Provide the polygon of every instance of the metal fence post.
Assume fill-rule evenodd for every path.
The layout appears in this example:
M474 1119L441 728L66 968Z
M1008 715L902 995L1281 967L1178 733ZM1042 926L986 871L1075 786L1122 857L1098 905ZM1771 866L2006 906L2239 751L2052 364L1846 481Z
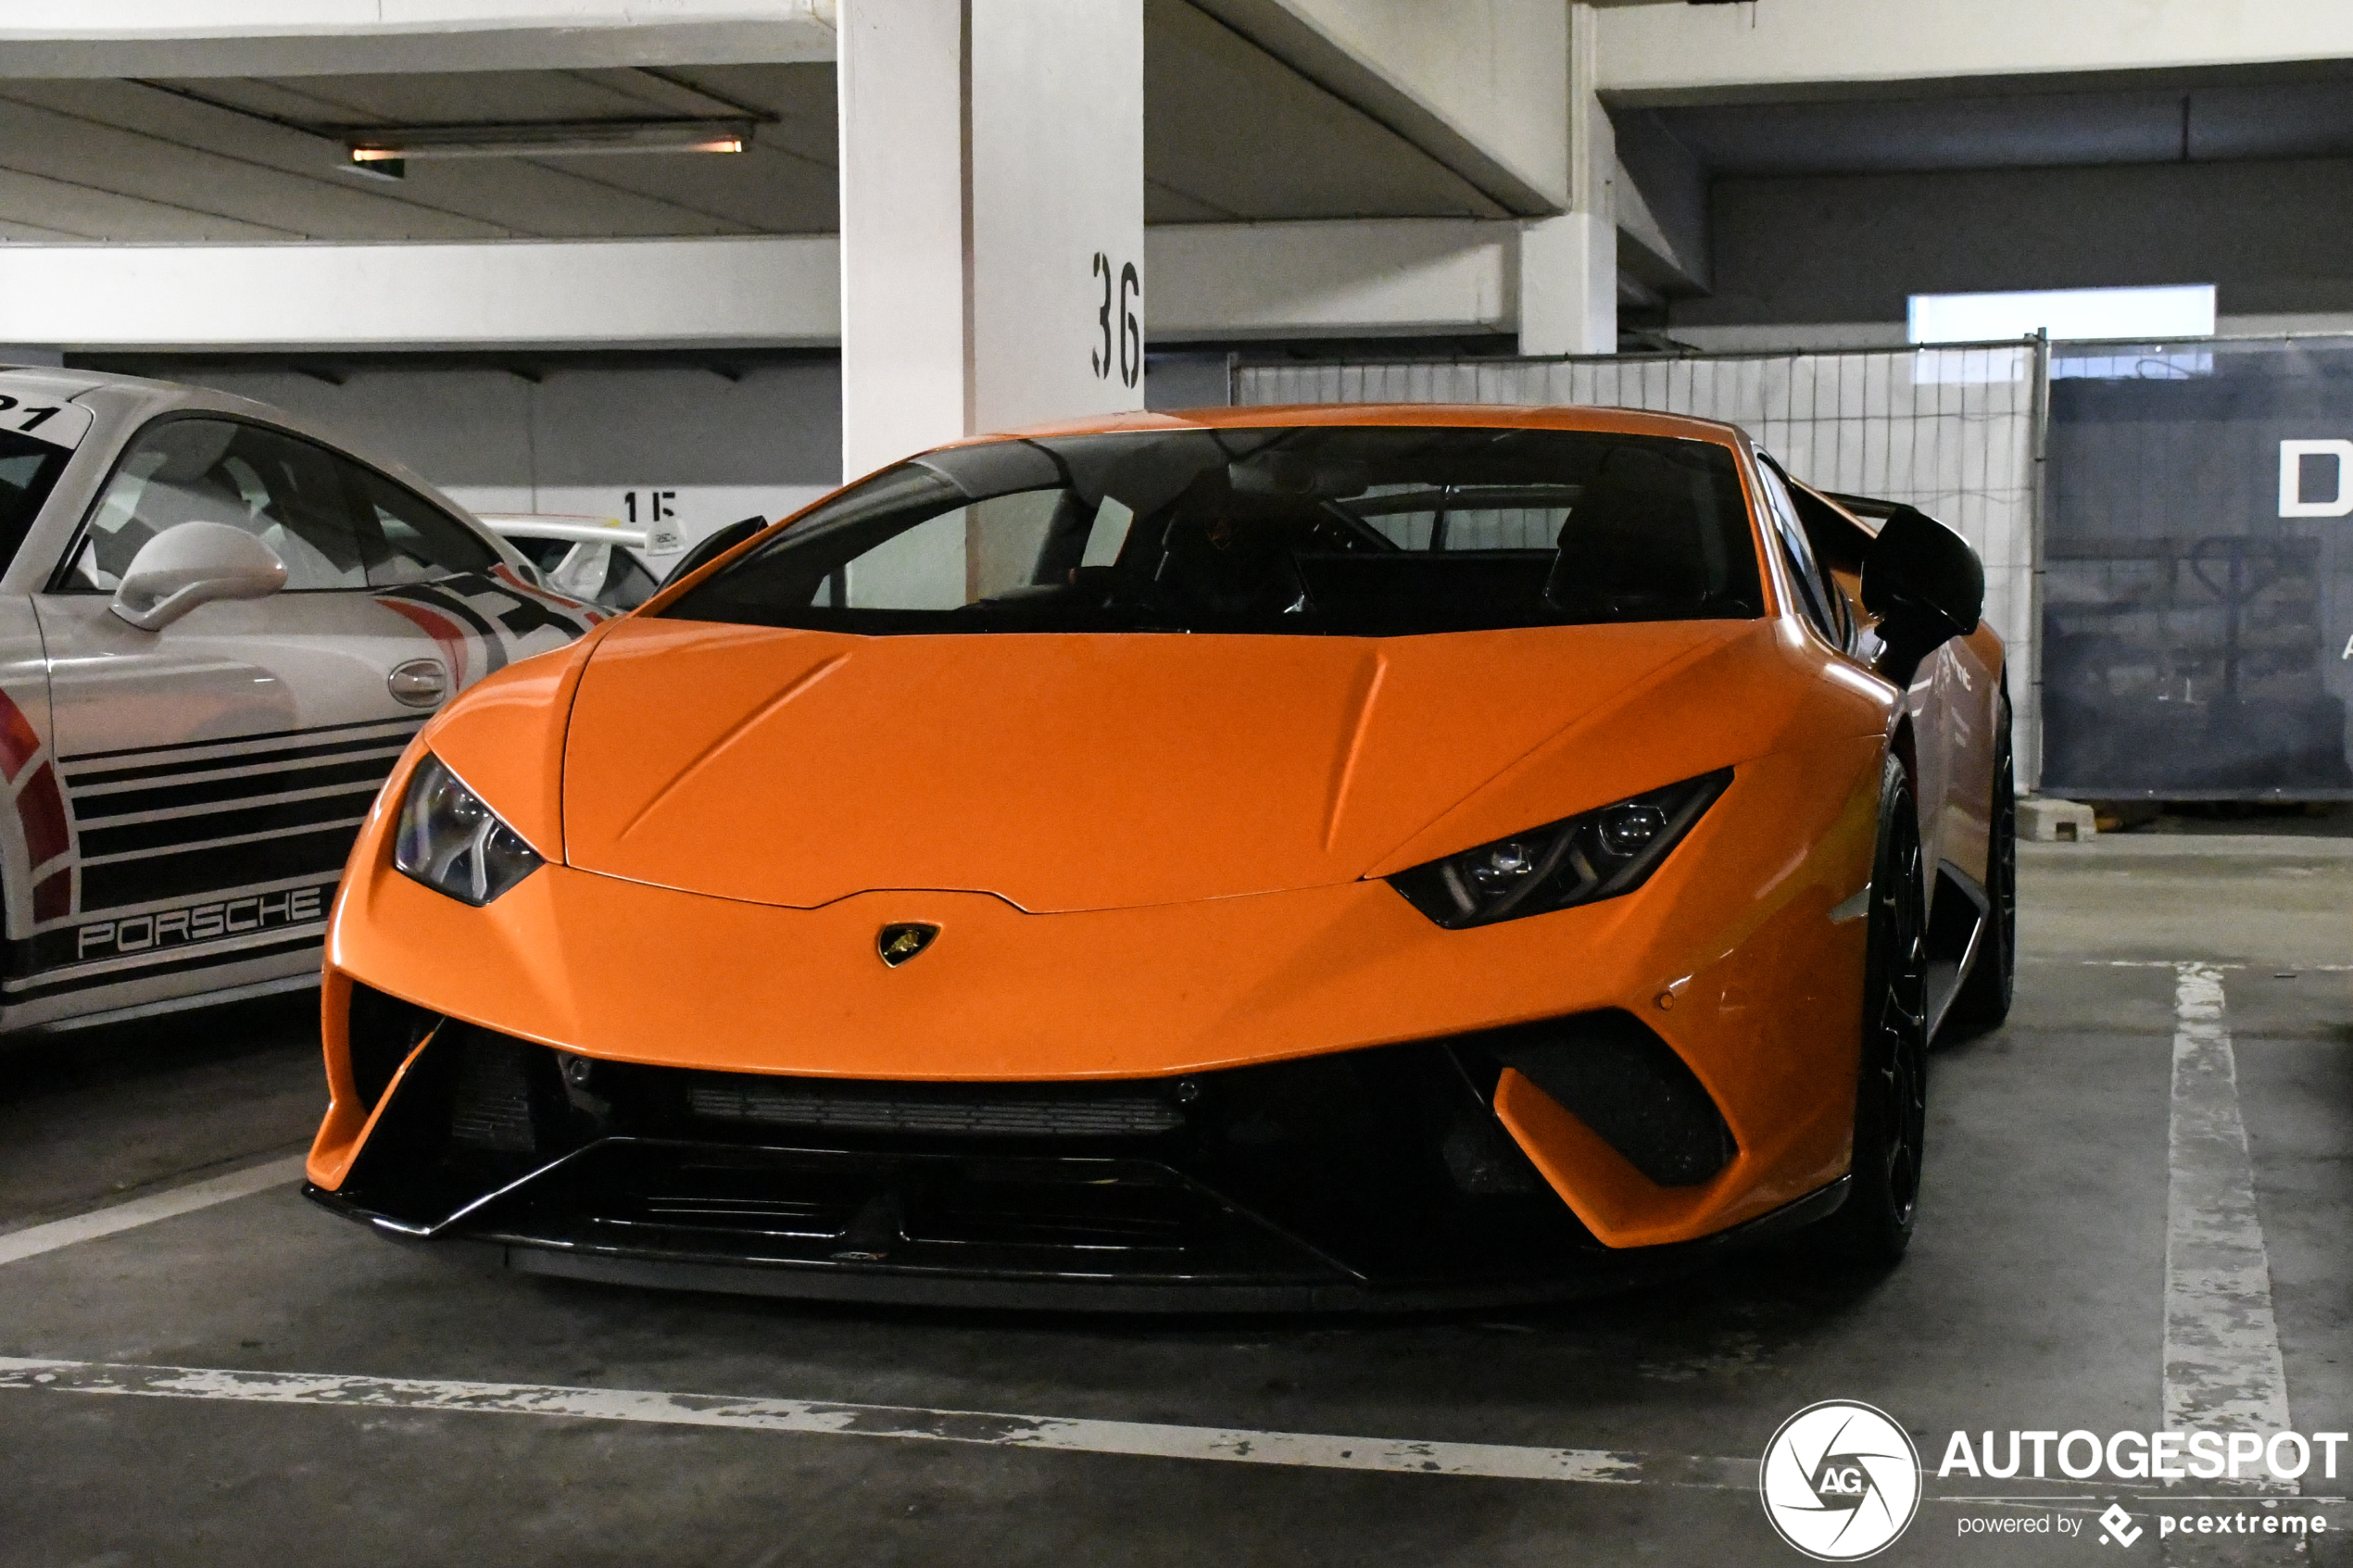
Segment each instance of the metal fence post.
M2033 366L2030 417L2029 538L2030 559L2028 620L2030 627L2028 755L2024 782L2028 794L2039 790L2043 775L2044 740L2045 593L2046 566L2046 532L2051 345L2047 329L2038 329L2033 335Z

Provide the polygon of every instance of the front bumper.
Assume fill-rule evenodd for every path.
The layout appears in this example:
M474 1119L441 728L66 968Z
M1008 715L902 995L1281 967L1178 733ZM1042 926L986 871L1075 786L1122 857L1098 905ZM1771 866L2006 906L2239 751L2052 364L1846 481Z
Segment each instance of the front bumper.
M1170 1078L978 1085L851 1084L593 1061L467 1025L443 1022L405 1061L384 1096L370 1137L337 1190L306 1189L321 1205L392 1236L485 1255L517 1271L620 1282L828 1299L1111 1311L1329 1311L1553 1300L1654 1280L1831 1212L1844 1195L1843 1179L1751 1223L1683 1245L1613 1248L1595 1239L1507 1135L1493 1103L1505 1061L1545 1047L1540 1032L1508 1031ZM1705 1111L1677 1149L1636 1148L1644 1160L1707 1160Z

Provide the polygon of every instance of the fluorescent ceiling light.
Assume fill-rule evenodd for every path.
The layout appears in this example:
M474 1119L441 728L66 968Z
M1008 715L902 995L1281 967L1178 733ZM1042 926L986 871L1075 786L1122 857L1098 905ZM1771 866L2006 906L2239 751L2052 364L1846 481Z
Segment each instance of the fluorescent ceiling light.
M2029 336L2041 330L2060 340L2133 339L2150 342L2212 336L2216 330L2216 288L2210 285L2193 285L1911 295L1907 326L1909 342L1923 344L1988 342Z
M754 120L724 119L481 123L346 128L346 158L357 171L399 179L407 160L496 157L552 157L627 154L741 153L752 143Z

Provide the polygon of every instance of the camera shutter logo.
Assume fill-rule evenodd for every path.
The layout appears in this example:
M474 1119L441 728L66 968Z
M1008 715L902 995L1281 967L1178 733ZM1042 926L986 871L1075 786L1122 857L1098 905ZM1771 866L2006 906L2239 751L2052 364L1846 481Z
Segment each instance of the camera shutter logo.
M1918 1452L1908 1434L1886 1413L1864 1403L1832 1400L1811 1405L1788 1419L1768 1442L1760 1468L1759 1487L1765 1512L1778 1534L1801 1554L1823 1562L1853 1562L1874 1555L1901 1537L1916 1513L1923 1487Z

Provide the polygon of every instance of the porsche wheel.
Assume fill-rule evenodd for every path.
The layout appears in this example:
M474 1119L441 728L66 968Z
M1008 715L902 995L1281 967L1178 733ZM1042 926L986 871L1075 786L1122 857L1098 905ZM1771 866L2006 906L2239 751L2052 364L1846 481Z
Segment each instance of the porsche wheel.
M1989 926L1980 943L1980 952L1951 1009L1950 1023L1962 1034L1978 1034L1999 1026L2010 1011L2015 982L2016 948L2016 808L2010 706L2005 694L1995 758L1986 887Z
M1908 779L1898 761L1890 758L1883 773L1868 938L1862 1039L1856 1092L1850 1190L1846 1202L1827 1223L1827 1236L1840 1255L1856 1263L1884 1266L1900 1260L1911 1238L1921 1173L1927 1060L1925 914L1917 813Z

